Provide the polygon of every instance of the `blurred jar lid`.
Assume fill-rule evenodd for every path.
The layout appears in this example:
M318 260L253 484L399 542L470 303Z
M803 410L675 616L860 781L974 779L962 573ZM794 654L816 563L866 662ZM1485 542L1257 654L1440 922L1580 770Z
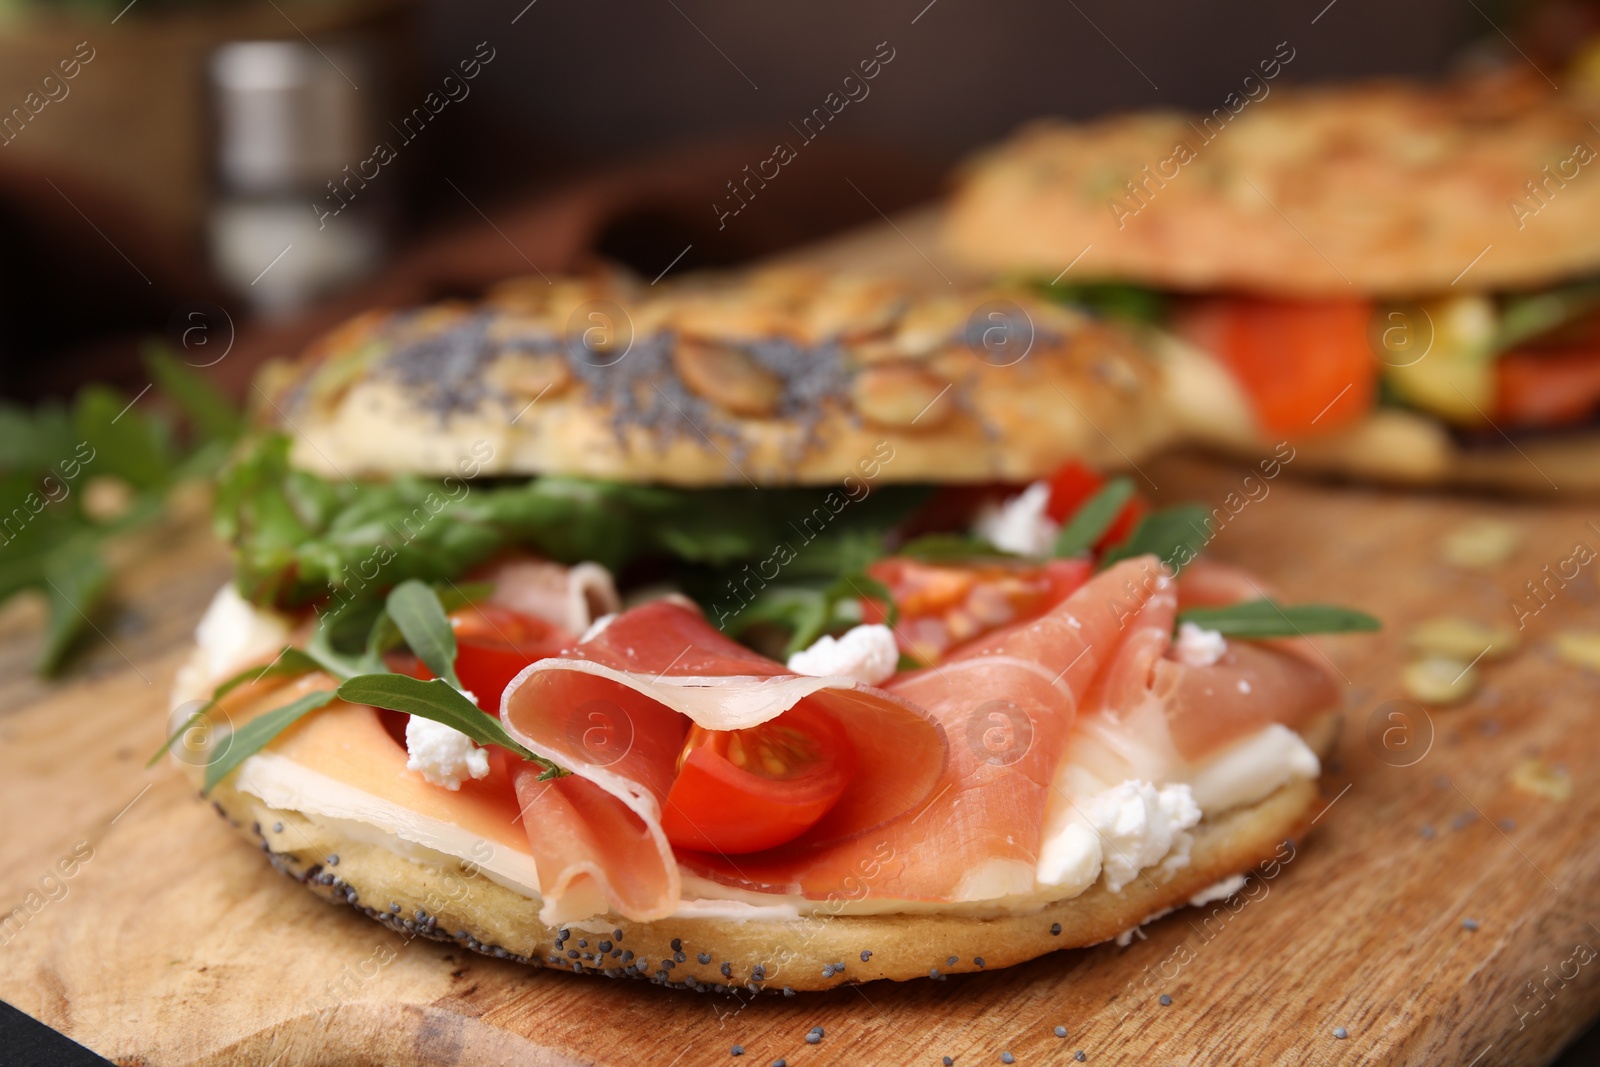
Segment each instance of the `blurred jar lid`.
M357 86L372 80L372 62L366 49L352 44L316 46L302 41L248 41L225 44L213 53L210 70L218 127L218 174L225 188L238 192L270 193L321 187L370 144L372 122L365 99L378 99L375 92L361 93Z

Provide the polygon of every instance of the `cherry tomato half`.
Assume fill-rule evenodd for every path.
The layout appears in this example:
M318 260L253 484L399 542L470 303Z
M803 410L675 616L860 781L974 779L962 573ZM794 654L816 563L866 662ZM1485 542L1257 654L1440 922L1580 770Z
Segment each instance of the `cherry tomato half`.
M692 726L680 756L678 774L668 794L660 823L674 847L734 854L764 850L795 839L817 823L838 802L855 770L854 750L841 726L826 712L803 701L775 719L752 728L734 731L709 731Z
M564 630L542 620L496 604L472 604L451 613L449 619L456 638L458 652L455 666L463 687L475 695L479 708L498 715L502 693L512 678L531 663L556 654L573 642ZM431 672L413 656L403 654L389 657L391 669L420 678L433 678Z
M1260 420L1268 430L1285 433L1326 432L1350 426L1370 412L1375 402L1378 366L1367 337L1372 305L1360 300L1274 300L1254 298L1220 297L1197 301L1179 318L1179 333L1222 360L1254 403Z
M1105 480L1079 461L1068 461L1050 478L1050 495L1046 508L1047 515L1055 522L1064 524L1105 485ZM1148 506L1141 496L1133 495L1123 507L1097 543L1096 549L1101 550L1118 544L1129 536L1148 512Z

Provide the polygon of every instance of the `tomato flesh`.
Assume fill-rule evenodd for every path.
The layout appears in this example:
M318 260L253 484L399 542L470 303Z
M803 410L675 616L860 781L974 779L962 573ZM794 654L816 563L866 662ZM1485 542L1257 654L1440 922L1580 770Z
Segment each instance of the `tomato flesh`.
M1050 478L1050 494L1046 509L1047 516L1057 523L1064 524L1105 485L1105 480L1079 461L1068 461ZM1148 512L1148 506L1142 498L1136 495L1127 501L1094 547L1099 550L1118 544L1129 536Z
M533 662L557 654L572 643L572 638L562 629L542 620L496 604L472 604L449 614L449 618L457 643L456 671L464 688L473 694L480 709L498 715L502 694L512 678ZM435 677L416 657L406 652L386 657L391 670L423 679Z
M1252 400L1261 423L1270 431L1293 434L1331 431L1347 427L1363 418L1375 404L1378 369L1368 338L1372 305L1360 300L1295 301L1248 298L1213 298L1195 302L1179 319L1179 333L1223 361Z
M870 565L867 574L889 588L900 616L894 628L900 651L923 665L936 663L957 647L1001 627L1041 616L1086 582L1093 568L1089 559L1055 559L1036 564L989 560L952 563L937 563L906 557L889 557ZM882 623L886 617L883 606L873 599L862 600L863 623Z
M1600 347L1576 347L1572 348L1533 348L1508 352L1498 357L1496 364L1497 418L1510 425L1526 427L1552 426L1582 422L1600 409Z
M854 772L854 751L844 731L828 713L803 701L770 722L738 731L710 731L692 726L679 760L679 770L664 804L660 825L673 847L730 854L761 851L794 840L820 821L842 796Z

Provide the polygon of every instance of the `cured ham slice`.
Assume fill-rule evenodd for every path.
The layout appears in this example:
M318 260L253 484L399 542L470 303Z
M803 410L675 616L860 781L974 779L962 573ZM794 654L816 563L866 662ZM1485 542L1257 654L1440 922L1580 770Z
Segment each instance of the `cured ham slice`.
M602 896L619 913L641 921L666 917L678 906L679 863L660 826L660 817L690 725L718 731L753 728L806 701L835 718L854 748L859 773L830 812L783 851L813 849L853 839L919 806L929 797L945 765L945 735L919 706L843 678L800 676L724 637L685 603L664 599L627 611L587 643L530 666L507 688L500 712L509 732L531 750L572 771L572 776L542 783L529 768L518 774L517 787L539 871L546 923L589 917Z
M1168 656L1154 662L1148 685L1149 697L1159 701L1165 710L1175 746L1182 757L1195 761L1275 722L1296 729L1337 702L1338 692L1331 665L1304 639L1264 641L1231 641L1219 662L1204 668L1189 667ZM1243 570L1201 559L1185 569L1177 584L1179 608L1220 606L1275 596L1275 591L1250 578Z
M1214 667L1186 667L1170 655L1175 616L1188 588L1207 605L1261 596L1233 571L1199 569L1180 583L1164 576L1151 556L1111 566L1039 618L993 631L933 667L898 675L881 691L845 688L842 679L802 678L722 637L687 607L658 603L625 613L596 640L528 668L508 692L501 712L509 730L530 748L574 771L573 777L539 784L529 770L518 781L549 922L588 917L604 907L636 920L669 915L679 901L679 867L740 890L801 895L820 902L873 896L903 902L999 901L1032 894L1052 784L1079 714L1117 716L1154 700L1164 709L1179 753L1195 759L1274 721L1294 726L1331 703L1335 692L1325 670L1299 642L1235 643ZM859 747L859 775L839 807L803 837L767 852L729 856L670 849L659 829L659 815L690 721L710 729L738 729L768 720L803 700L826 700ZM594 713L612 714L632 732L625 751L583 741ZM932 742L941 728L947 751Z

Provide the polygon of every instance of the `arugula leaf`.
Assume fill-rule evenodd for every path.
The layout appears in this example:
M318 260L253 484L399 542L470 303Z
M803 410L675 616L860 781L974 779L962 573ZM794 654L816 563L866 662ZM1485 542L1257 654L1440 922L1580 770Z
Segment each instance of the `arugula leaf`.
M459 691L462 687L455 666L457 647L454 632L437 595L429 586L415 579L409 579L395 587L386 598L386 616L394 622L410 648L436 677L443 679Z
M48 554L43 563L43 575L49 609L45 640L35 668L42 674L52 674L57 671L77 638L91 626L90 618L102 604L109 589L110 572L92 540L80 535Z
M1161 292L1134 284L1119 282L1089 282L1081 283L1043 284L1038 289L1046 297L1057 302L1085 309L1102 316L1146 324L1159 324L1165 320L1167 312L1167 299Z
M1146 517L1127 540L1104 554L1101 563L1102 569L1120 560L1153 553L1175 574L1195 558L1210 539L1209 520L1210 512L1204 505L1188 504L1157 510Z
M1015 554L1002 550L986 539L977 536L955 533L932 533L913 538L900 546L894 554L929 561L944 561L994 557L1003 558L1015 558Z
M1092 549L1116 520L1123 507L1135 492L1135 485L1128 477L1118 477L1107 483L1078 509L1059 533L1054 546L1054 554L1057 558L1074 556Z
M412 578L428 582L450 580L508 546L526 547L565 564L594 559L614 571L636 560L667 560L681 569L719 568L782 557L789 578L832 578L863 567L881 553L885 533L924 501L931 490L922 486L876 486L853 502L842 489L669 489L554 476L514 482L445 483L407 476L354 485L293 470L288 463L289 441L281 435L269 435L248 448L222 476L214 513L218 535L235 547L239 591L252 602L294 607L350 592L353 575L379 573L384 587Z
M1381 622L1371 615L1338 606L1317 603L1283 606L1268 598L1220 607L1188 609L1178 614L1177 623L1191 622L1206 629L1215 630L1226 636L1244 639L1259 639L1297 636L1312 633L1369 632L1381 629Z
M218 742L211 761L206 765L202 795L208 794L219 782L248 757L258 752L285 730L310 712L325 706L338 696L337 691L325 690L308 694L290 704L260 715Z
M218 705L222 698L243 684L271 677L290 677L319 669L319 665L303 652L291 646L285 648L273 662L265 666L253 666L240 671L217 686L208 700L166 740L146 764L147 769L154 766L179 738Z
M223 392L205 376L173 356L165 345L149 341L142 348L143 361L159 389L181 410L202 442L236 440L244 430L244 418Z
M1491 352L1501 352L1575 321L1600 306L1600 279L1589 279L1543 292L1517 294L1507 297L1500 311L1498 327L1490 347Z
M424 681L403 675L384 674L359 676L343 682L338 691L340 699L422 717L454 728L482 745L497 745L528 761L544 767L539 780L561 777L569 773L530 751L511 738L497 718L481 710L458 690L440 678Z

